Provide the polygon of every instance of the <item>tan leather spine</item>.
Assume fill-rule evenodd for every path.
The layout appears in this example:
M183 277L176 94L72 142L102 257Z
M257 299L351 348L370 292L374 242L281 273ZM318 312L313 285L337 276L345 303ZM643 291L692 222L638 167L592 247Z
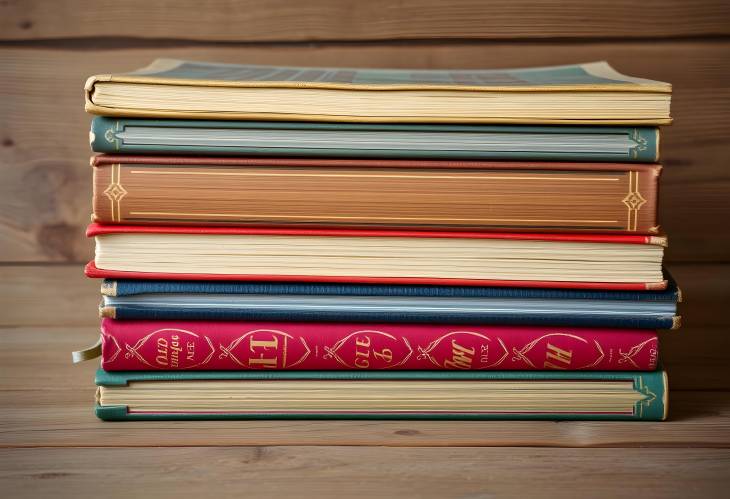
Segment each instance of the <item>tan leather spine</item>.
M95 162L93 207L95 220L104 223L162 225L244 225L447 229L460 230L583 231L654 234L658 232L656 206L659 165L449 162L285 160L167 158L157 159L118 156L110 158L99 157ZM666 238L654 236L653 244L665 244ZM108 161L130 161L122 164Z

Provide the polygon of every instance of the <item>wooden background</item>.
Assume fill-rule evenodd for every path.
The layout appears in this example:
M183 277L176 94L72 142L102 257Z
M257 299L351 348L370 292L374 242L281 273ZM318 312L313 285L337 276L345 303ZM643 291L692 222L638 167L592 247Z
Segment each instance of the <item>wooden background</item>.
M82 491L97 472L121 491L127 478L105 459L123 460L152 492L185 482L184 496L205 490L213 479L230 473L265 482L259 492L298 491L299 480L325 495L334 490L322 483L351 485L354 492L407 492L436 497L448 494L521 495L520 474L528 473L546 493L560 492L549 465L557 460L586 471L571 474L572 491L622 495L608 485L621 474L642 473L622 494L681 494L680 480L694 478L695 495L717 493L730 475L730 454L720 448L730 447L730 320L730 229L730 10L728 0L614 0L610 2L577 0L322 0L300 1L0 0L0 365L1 477L14 492ZM622 73L673 83L673 126L663 129L660 219L670 238L668 261L685 294L683 330L663 333L663 355L670 374L674 422L646 425L567 423L414 424L388 423L267 423L104 425L90 414L93 365L69 366L69 351L95 340L98 284L82 278L82 265L94 250L83 234L90 215L89 118L83 111L83 82L91 74L128 71L147 64L156 57L263 64L376 66L416 68L494 68L575 63L606 59ZM368 488L356 475L390 482L392 489ZM184 468L199 461L204 478L184 476ZM389 451L371 447L295 447L344 445L405 445ZM147 469L172 473L178 482L158 481ZM509 457L531 465L530 472L507 465ZM226 482L215 480L220 492L231 492ZM57 447L80 447L70 456ZM273 481L263 471L279 467ZM690 451L665 451L672 447L696 447ZM623 449L637 446L660 447L652 450ZM108 455L108 448L131 447ZM444 451L432 446L462 446ZM149 444L160 449L136 449Z

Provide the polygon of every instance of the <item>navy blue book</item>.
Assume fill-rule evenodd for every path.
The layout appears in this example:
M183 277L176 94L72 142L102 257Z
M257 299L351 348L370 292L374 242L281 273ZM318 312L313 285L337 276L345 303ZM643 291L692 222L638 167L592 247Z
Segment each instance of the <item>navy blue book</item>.
M681 323L676 309L682 295L670 276L668 289L660 291L607 291L489 287L370 285L362 284L174 281L136 280L103 280L101 316L124 320L216 320L401 322L608 327L654 329L675 329Z

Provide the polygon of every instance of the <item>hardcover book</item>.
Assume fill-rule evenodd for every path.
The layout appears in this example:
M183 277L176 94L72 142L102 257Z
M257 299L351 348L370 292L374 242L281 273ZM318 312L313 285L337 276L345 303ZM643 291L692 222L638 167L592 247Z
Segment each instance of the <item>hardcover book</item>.
M679 290L671 279L666 290L637 292L500 288L429 286L382 286L362 284L265 283L186 281L104 280L100 316L125 320L137 319L178 320L311 321L341 322L345 321L437 323L568 326L667 329L680 327L680 318L676 313Z
M458 420L508 419L545 420L662 420L666 418L668 390L666 373L662 371L647 372L607 371L588 372L574 371L238 371L127 371L115 373L99 370L95 379L98 386L96 412L99 419L110 420L309 419L425 419Z
M314 370L388 369L401 370L436 369L463 370L655 370L658 362L658 338L654 331L618 329L547 327L473 326L422 324L279 322L124 321L103 319L101 325L101 367L107 371L162 370L247 370L251 369Z
M338 159L111 156L103 155L92 158L94 177L94 221L105 223L166 225L173 224L209 225L342 227L347 228L410 228L462 230L631 232L657 234L657 189L661 166L654 164L608 163L505 162L361 159Z
M543 123L651 125L670 124L671 84L622 75L604 62L552 67L490 70L418 70L287 67L240 65L159 59L149 66L129 74L99 75L89 78L86 84L86 111L107 116L241 120L362 122L502 123L537 124Z
M97 116L92 121L90 136L92 150L96 152L149 155L154 154L185 155L278 156L431 159L526 160L567 161L654 162L659 160L659 129L650 127L584 126L520 126L336 123L290 122L124 119Z
M89 277L140 279L335 282L392 284L545 287L607 289L665 289L667 284L661 266L666 239L658 236L584 234L543 234L488 232L397 231L203 227L123 226L91 224L86 234L96 239L96 257L85 269Z
M666 289L651 291L608 291L538 288L526 289L503 287L416 285L388 285L345 283L321 283L250 281L189 281L165 280L104 279L100 287L101 295L111 297L126 297L138 295L186 294L227 295L311 295L421 297L523 299L619 301L628 301L637 302L644 301L677 303L682 301L682 293L669 271L664 269L668 282Z

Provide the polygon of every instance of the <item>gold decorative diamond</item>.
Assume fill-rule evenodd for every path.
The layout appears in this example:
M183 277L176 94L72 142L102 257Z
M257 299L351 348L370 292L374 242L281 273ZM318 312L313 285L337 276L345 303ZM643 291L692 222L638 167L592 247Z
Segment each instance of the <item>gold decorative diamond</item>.
M111 177L110 182L107 188L103 193L110 201L111 207L111 216L113 222L121 222L121 199L125 197L128 192L122 187L121 174L121 164L111 164Z
M109 198L112 201L117 202L121 200L128 192L120 185L116 183L109 185L107 189L104 192L105 196Z
M647 202L646 200L639 191L639 173L630 171L628 174L628 191L626 195L622 200L623 204L627 207L627 230L632 231L637 230L639 217L638 216L639 211L643 205Z
M637 190L629 193L622 201L630 210L639 210L646 202L646 201Z

